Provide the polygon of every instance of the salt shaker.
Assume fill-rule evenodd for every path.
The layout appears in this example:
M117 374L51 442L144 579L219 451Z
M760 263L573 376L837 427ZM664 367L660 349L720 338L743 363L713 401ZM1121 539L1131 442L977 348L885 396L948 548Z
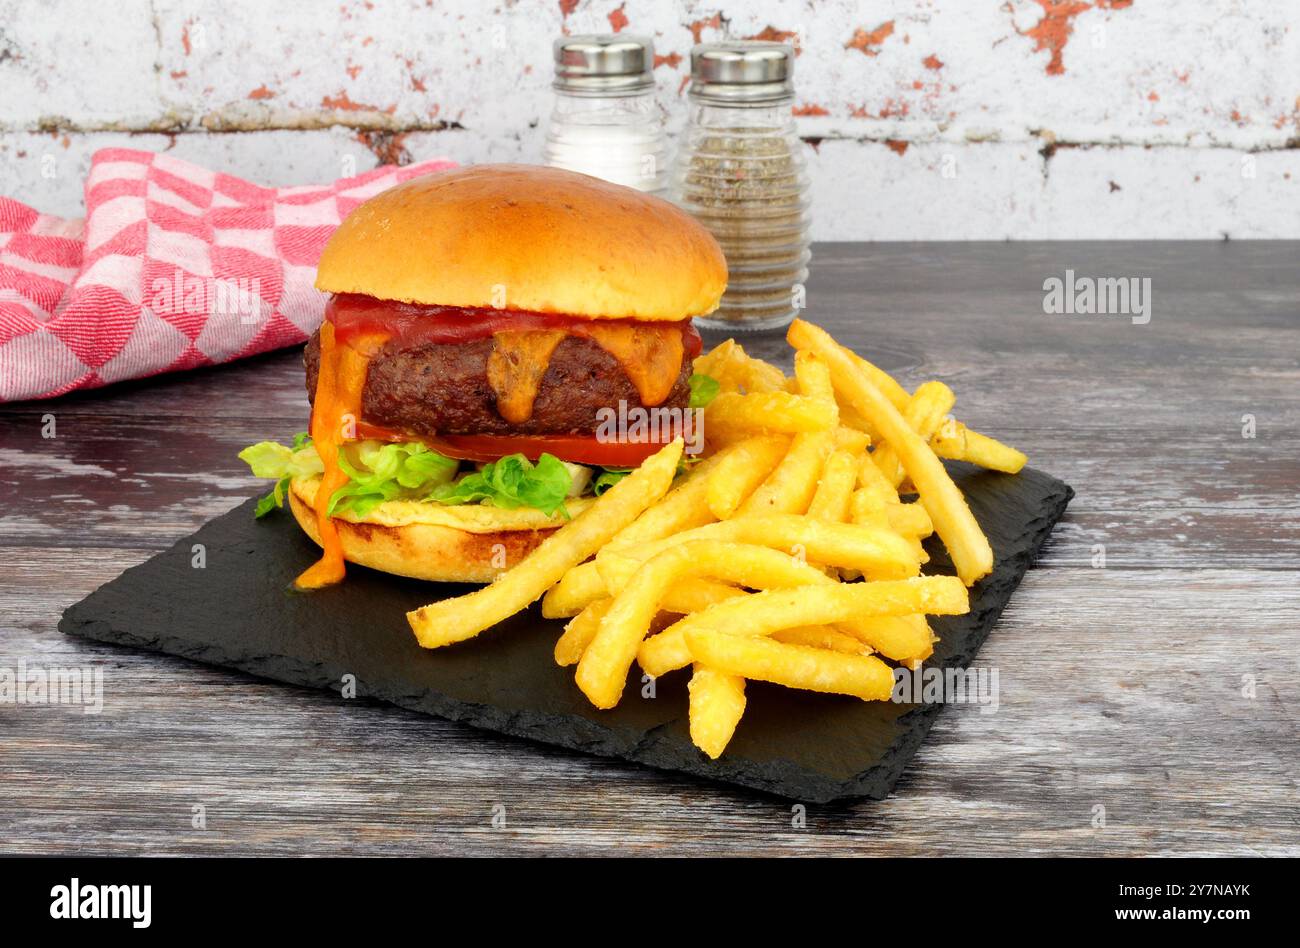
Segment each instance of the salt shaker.
M545 144L545 163L550 166L584 173L643 191L665 195L667 179L667 147L662 115L654 97L653 64L653 41L647 37L608 34L564 36L554 42L555 75L553 86L556 96Z
M696 45L691 54L690 114L671 176L671 198L707 226L721 245L728 263L729 283L719 309L708 318L696 318L697 326L731 331L777 329L789 324L803 305L802 295L810 257L808 180L792 114L794 48L780 43L738 41Z

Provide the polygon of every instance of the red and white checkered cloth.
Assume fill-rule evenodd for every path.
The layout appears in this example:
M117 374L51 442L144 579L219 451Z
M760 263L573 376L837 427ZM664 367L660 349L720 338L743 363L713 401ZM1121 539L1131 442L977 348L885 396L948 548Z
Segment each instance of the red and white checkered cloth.
M442 158L405 167L385 166L329 185L266 188L162 154L124 149L97 151L85 187L86 220L46 216L15 200L0 197L0 401L53 397L77 389L228 361L305 341L322 320L325 297L312 286L323 245L342 219L363 200L412 177L455 166Z

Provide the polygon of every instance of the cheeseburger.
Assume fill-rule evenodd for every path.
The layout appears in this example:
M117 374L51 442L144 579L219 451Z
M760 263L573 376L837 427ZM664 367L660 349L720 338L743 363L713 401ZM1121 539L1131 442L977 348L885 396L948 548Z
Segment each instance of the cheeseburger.
M487 582L592 502L595 495L659 449L668 438L609 436L610 412L659 408L688 410L692 399L691 364L701 345L690 319L716 309L726 284L726 261L712 236L689 215L661 199L577 173L519 164L457 169L412 179L363 203L347 217L329 241L319 262L316 286L330 295L323 322L304 350L311 427L289 447L265 441L240 453L258 475L276 478L276 488L258 506L259 515L287 502L299 524L324 553L296 582L308 590L341 580L346 561L405 576L440 581Z

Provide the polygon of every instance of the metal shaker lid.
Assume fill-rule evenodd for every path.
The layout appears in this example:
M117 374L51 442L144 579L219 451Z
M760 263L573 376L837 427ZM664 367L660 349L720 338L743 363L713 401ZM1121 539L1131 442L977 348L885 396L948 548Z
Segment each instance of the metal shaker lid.
M644 36L617 34L588 34L559 37L553 44L555 70L554 89L572 94L598 96L625 94L653 89L654 84L651 72L654 56L652 39Z
M794 47L786 44L761 41L730 41L696 45L691 52L691 81L689 96L702 103L742 106L765 106L793 100Z

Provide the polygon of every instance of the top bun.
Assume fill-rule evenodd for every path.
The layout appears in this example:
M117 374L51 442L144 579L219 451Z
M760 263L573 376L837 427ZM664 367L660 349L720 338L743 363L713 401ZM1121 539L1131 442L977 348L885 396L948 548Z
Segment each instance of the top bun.
M365 294L376 298L417 304L496 308L576 315L591 318L678 321L715 310L728 280L725 259L713 236L691 216L665 200L589 176L547 167L504 164L466 167L415 178L379 194L357 207L330 238L319 262L316 287L326 292Z

